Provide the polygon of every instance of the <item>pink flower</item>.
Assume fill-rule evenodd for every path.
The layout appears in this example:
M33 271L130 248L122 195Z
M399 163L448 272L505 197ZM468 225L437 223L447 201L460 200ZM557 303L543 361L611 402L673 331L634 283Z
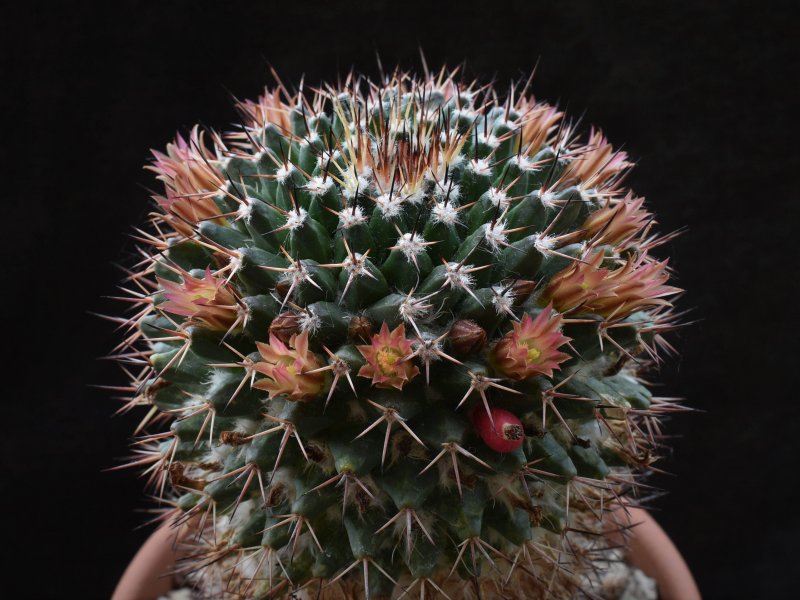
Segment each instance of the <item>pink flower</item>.
M246 125L252 129L262 129L269 124L274 124L280 131L292 131L292 125L290 117L293 108L281 98L281 93L277 90L271 92L265 88L263 94L259 96L257 101L247 100L237 102L237 108L245 117ZM244 140L248 139L244 132L236 136Z
M308 332L304 331L300 335L294 334L286 345L271 332L269 336L269 345L258 341L256 344L263 360L255 363L253 369L266 377L255 382L253 386L268 392L270 398L285 395L291 400L306 400L318 396L327 388L328 376L324 371L309 373L322 367L316 355L308 349Z
M579 307L583 311L590 312L606 317L623 318L642 308L670 304L664 297L682 290L665 284L669 276L667 269L668 260L659 262L651 259L645 254L629 257L623 266L616 269L600 268L604 258L603 250L598 250L584 262L575 262L570 266L553 276L542 295L544 299L549 301L562 313Z
M520 99L519 108L521 113L525 115L521 125L521 131L523 147L539 148L547 144L548 138L552 135L563 115L557 108L545 103L536 101L532 98Z
M156 173L158 179L164 183L166 191L164 196L156 195L154 199L166 214L165 218L176 230L188 237L193 234L192 225L219 215L220 211L213 199L226 181L218 168L212 165L220 161L219 151L215 143L213 151L205 145L204 134L195 126L192 130L188 143L182 136L178 135L173 143L167 144L166 154L153 149L154 164L144 167ZM224 224L221 218L217 223Z
M367 361L358 372L358 376L372 378L372 384L377 387L402 389L403 385L419 374L419 368L406 358L412 351L412 342L405 338L405 331L404 324L400 324L390 333L387 325L384 321L378 334L373 335L371 344L356 346Z
M648 259L645 255L629 258L624 266L611 272L605 277L604 286L608 293L602 294L596 299L590 302L590 309L604 316L611 316L621 318L645 307L671 304L662 297L680 292L680 288L664 285L669 277L667 269L668 259L660 262Z
M552 305L548 305L534 320L527 312L519 323L514 323L512 331L508 332L493 348L490 355L490 362L495 369L504 376L519 380L525 379L540 374L552 377L554 369L559 369L559 364L570 358L569 354L558 351L559 347L571 340L560 333L561 314L551 318Z
M200 131L198 126L194 126L188 142L178 133L174 142L167 144L166 154L160 151L152 150L154 164L145 168L156 173L158 178L180 195L196 193L203 191L217 193L221 185L226 182L220 170L212 165L220 159L218 148L214 145L214 150L207 148L204 137L205 132Z
M227 330L235 323L238 317L238 305L235 297L227 285L224 279L214 277L207 267L203 278L197 278L184 271L181 275L183 282L179 283L159 278L156 279L162 287L167 300L159 305L160 309L173 314L189 317L211 329L220 330Z
M587 144L579 150L579 154L570 162L562 179L576 178L584 189L608 187L607 183L611 185L610 189L614 188L612 181L618 174L632 165L627 159L627 153L623 151L615 151L601 131L592 128Z
M587 238L595 238L593 244L598 246L607 244L614 245L621 243L643 230L652 215L642 208L644 198L634 198L628 196L614 204L609 199L604 206L592 213L586 220L581 227L585 232Z

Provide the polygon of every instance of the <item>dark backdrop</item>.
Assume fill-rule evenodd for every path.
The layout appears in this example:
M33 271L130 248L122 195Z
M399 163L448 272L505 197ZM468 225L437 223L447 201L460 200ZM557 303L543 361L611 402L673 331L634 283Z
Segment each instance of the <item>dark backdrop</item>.
M150 530L133 530L145 518L141 482L132 472L101 473L127 452L128 436L138 417L110 418L117 404L87 384L124 382L116 366L95 359L119 341L110 326L87 313L121 310L102 295L113 295L121 274L111 263L126 260L133 247L127 235L146 215L151 174L142 170L152 147L159 148L198 121L222 129L236 119L229 94L254 98L268 80L267 59L288 82L330 80L351 66L375 75L375 49L385 64L419 68L418 45L423 45L430 66L466 61L467 72L506 81L525 76L539 59L534 92L599 126L639 162L629 181L658 215L663 233L687 224L689 231L667 247L686 293L680 304L703 321L670 338L683 355L662 370L660 394L685 396L700 412L670 421L675 451L662 465L677 476L654 480L671 492L654 504L656 516L683 551L707 598L784 598L793 596L800 517L788 488L795 477L797 401L787 383L796 364L798 270L796 253L798 161L787 86L796 82L799 67L789 49L798 29L785 2L493 1L480 5L375 1L363 8L342 3L193 2L73 1L59 6L35 2L2 10L3 178L1 224L3 300L2 478L5 564L13 570L1 585L8 597L108 597L123 568Z

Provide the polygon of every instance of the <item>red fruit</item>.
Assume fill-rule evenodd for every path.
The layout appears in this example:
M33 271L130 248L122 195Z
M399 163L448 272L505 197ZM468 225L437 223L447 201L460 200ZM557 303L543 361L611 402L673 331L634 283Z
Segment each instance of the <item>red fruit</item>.
M491 421L484 407L478 405L473 414L473 423L478 433L486 445L494 451L504 453L513 451L520 447L524 440L524 432L522 423L518 417L509 411L497 408L491 408Z

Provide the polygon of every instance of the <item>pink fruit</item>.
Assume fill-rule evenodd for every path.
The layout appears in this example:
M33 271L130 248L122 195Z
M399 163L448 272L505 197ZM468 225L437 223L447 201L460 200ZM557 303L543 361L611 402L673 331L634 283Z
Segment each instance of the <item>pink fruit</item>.
M522 424L519 418L511 412L497 408L490 409L491 416L481 407L477 407L473 414L473 423L478 433L486 445L497 452L512 452L521 446L524 440L524 432Z

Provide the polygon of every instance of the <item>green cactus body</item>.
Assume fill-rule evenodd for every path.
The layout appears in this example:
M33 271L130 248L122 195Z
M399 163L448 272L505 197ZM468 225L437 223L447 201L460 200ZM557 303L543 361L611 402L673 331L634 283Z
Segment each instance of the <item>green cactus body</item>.
M580 142L557 109L526 96L499 103L491 88L461 84L445 72L420 79L400 72L380 85L353 78L343 88L290 97L276 91L239 104L243 128L222 135L193 129L188 141L179 136L149 167L165 185L152 229L142 238L149 258L131 277L141 311L131 320L126 355L147 366L135 376L133 404L148 408L141 441L151 485L176 507L165 515L196 523L184 571L208 597L395 598L402 596L468 598L568 597L591 588L599 534L615 528L611 510L659 455L658 417L677 408L669 399L654 398L636 375L646 359L657 361L663 332L674 327L667 263L648 254L664 239L653 236L643 203L619 184L630 163L596 131Z

